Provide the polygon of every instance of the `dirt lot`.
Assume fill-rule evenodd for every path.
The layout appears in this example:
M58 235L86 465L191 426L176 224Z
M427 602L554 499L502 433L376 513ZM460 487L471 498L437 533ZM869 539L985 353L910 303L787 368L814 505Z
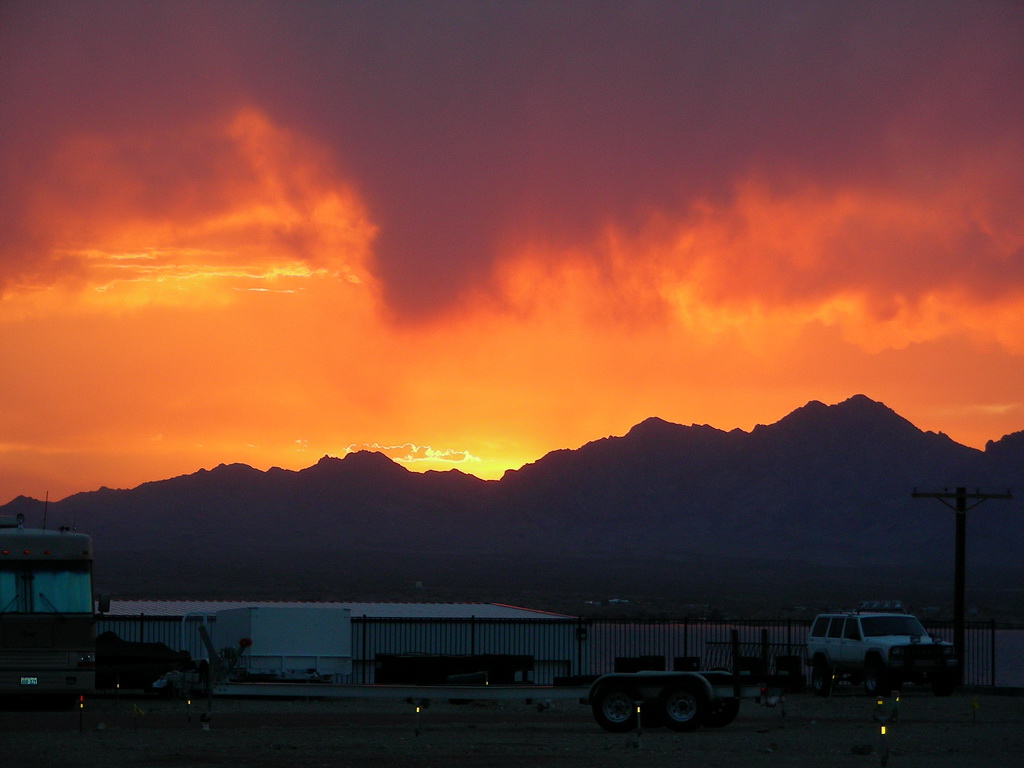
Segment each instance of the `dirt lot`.
M0 712L0 754L5 768L115 768L134 765L150 768L234 766L294 768L304 766L456 766L462 768L551 766L565 768L688 766L781 766L807 768L884 765L883 751L888 751L887 765L909 768L1019 768L1024 762L1024 697L967 692L939 699L925 693L907 693L900 699L898 719L887 724L887 736L880 735L875 700L843 689L827 700L801 694L788 697L783 706L770 709L745 701L736 722L726 727L679 734L661 728L626 734L608 734L595 724L588 708L575 702L557 701L545 712L524 703L455 704L437 701L417 715L412 705L401 701L213 700L207 731L202 724L209 702L121 697L89 700L80 712ZM891 717L894 703L889 699L880 713Z

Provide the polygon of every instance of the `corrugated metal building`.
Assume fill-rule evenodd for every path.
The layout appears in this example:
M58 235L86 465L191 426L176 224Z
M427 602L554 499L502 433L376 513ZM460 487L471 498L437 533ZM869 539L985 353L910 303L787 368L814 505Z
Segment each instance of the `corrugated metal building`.
M394 603L229 601L112 600L108 610L97 616L97 635L110 630L126 641L164 643L173 649L187 651L195 660L208 656L199 634L199 626L206 626L211 632L218 611L248 607L259 608L274 607L330 609L347 609L351 615L352 683L374 683L381 657L408 654L443 656L491 655L524 656L532 658L531 682L548 685L557 677L579 674L587 634L576 617L493 603Z

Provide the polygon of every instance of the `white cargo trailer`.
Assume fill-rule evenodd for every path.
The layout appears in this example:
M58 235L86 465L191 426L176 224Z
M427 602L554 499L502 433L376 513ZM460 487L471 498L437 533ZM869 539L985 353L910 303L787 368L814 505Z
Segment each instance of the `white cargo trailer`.
M349 608L305 607L247 607L217 611L213 625L213 641L217 650L225 653L232 661L229 678L240 681L304 681L341 684L350 681L352 668L350 613Z

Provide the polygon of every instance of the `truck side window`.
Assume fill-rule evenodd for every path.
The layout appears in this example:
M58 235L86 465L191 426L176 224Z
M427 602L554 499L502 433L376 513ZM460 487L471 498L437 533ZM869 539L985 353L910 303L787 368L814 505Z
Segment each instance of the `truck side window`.
M859 641L861 639L857 621L854 619L847 619L846 626L843 635L845 639L855 640Z
M834 618L829 628L828 636L831 638L839 638L843 636L844 619L840 618Z
M818 617L815 621L811 631L811 636L818 637L824 637L826 634L829 621L829 617Z

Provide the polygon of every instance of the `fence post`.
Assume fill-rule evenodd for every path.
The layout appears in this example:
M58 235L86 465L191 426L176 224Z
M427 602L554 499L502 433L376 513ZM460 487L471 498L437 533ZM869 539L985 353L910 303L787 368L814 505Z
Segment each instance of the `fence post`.
M994 688L996 685L996 629L995 620L991 618L990 623L990 685Z
M361 653L362 659L362 683L368 683L368 676L367 672L369 664L367 657L368 641L367 642L368 623L366 613L362 617L362 649Z
M584 642L587 631L584 619L580 618L577 623L575 634L576 640L576 675L579 676L583 674L583 654Z

